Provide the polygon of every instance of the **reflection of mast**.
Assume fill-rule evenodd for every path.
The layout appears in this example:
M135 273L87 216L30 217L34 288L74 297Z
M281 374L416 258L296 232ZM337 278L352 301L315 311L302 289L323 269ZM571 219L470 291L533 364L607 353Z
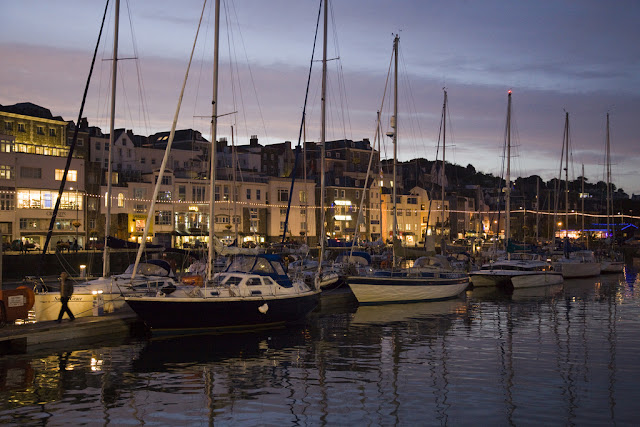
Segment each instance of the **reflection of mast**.
M607 302L608 310L608 328L607 341L609 344L609 353L608 371L609 385L608 389L609 416L609 420L615 420L615 410L616 404L615 391L617 368L616 360L617 326L617 303L616 299L617 295L617 287L615 292L609 292L609 297ZM614 286L618 286L616 281Z

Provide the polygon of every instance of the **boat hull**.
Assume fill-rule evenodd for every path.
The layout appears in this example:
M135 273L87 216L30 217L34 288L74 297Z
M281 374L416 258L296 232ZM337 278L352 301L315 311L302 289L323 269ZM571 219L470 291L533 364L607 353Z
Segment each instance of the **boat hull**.
M287 323L301 320L319 304L319 292L309 292L301 295L267 298L260 297L220 298L177 298L156 296L152 297L127 297L126 301L133 311L152 329L174 330L195 329L211 329L248 328Z
M511 287L515 289L554 285L559 284L563 282L563 277L561 273L553 271L532 271L510 270L481 270L470 274L470 279L474 287L489 287L493 286L502 287Z
M554 265L554 269L562 273L563 278L581 278L594 277L600 275L601 271L601 264L598 262L560 262L555 264Z
M352 291L360 304L372 304L397 303L444 300L456 297L468 287L469 281L467 276L456 278L431 278L427 279L416 277L381 277L353 276L347 278L347 282Z
M87 317L96 316L103 313L112 313L118 311L130 311L129 307L126 305L124 297L119 294L103 294L100 298L92 294L74 293L68 302L68 306L75 317ZM37 322L46 321L57 320L61 305L60 296L60 292L47 292L45 293L36 293L33 308Z
M561 273L555 272L534 272L536 273L518 275L511 278L511 282L514 289L519 289L536 287L557 285L563 283L563 277Z
M601 273L609 274L612 273L622 273L624 270L624 262L620 261L603 261L601 264Z
M507 274L503 274L502 272L495 270L486 271L482 271L476 272L470 274L470 281L474 288L481 287L498 287L507 286L511 285L512 272L507 272Z

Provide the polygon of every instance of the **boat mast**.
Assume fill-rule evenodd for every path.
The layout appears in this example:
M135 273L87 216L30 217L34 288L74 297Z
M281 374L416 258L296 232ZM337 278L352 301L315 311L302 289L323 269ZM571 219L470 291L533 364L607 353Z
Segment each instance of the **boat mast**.
M507 145L506 160L507 164L506 171L505 205L505 249L507 253L507 259L510 259L509 247L510 233L510 214L511 192L510 162L511 140L511 115L512 91L508 90L508 104L506 128Z
M607 205L606 209L607 213L607 237L612 238L613 236L611 224L611 218L613 207L612 199L611 194L611 172L610 149L610 143L609 120L609 113L607 113L606 118L606 179L607 189L606 191Z
M441 209L442 214L441 225L441 255L446 255L445 229L444 225L445 221L445 181L446 177L445 170L446 137L446 122L447 100L447 93L446 89L443 89L444 93L443 110L442 116L443 142L443 151L441 174L441 198L442 202Z
M326 141L326 84L327 62L327 47L328 25L328 0L324 0L324 19L323 42L322 74L321 115L321 139L320 143L321 149L320 174L320 217L321 223L319 239L320 246L318 260L318 272L321 272L324 253L325 239L325 215L325 165L326 149L325 145Z
M216 0L215 7L215 26L214 49L213 80L212 108L211 121L210 177L209 228L208 260L206 269L207 273L207 281L211 281L213 271L212 262L214 257L215 223L214 207L215 199L216 160L216 154L217 108L218 86L219 31L220 13L220 0Z
M539 241L539 223L540 201L540 177L538 177L536 181L536 234L535 239L536 245Z
M241 244L238 240L238 223L235 218L238 218L237 211L238 190L237 177L237 153L234 140L234 128L232 124L231 129L232 157L233 174L232 172L233 179L233 218L234 230L236 246L241 248Z
M586 247L588 250L588 244L589 242L584 232L584 164L582 164L582 168L581 189L581 220L582 218L581 225L581 236L584 241L586 241Z
M566 112L565 131L565 169L564 167L565 175L565 237L568 238L569 212L569 192L568 169L568 164L569 142L569 114L570 113Z
M396 240L398 235L397 218L397 149L398 127L398 51L399 37L397 34L394 39L394 110L391 125L393 129L393 146L394 150L393 171L393 189L392 193L393 201L393 217L392 250L393 257L392 262L392 267L396 267Z
M120 0L116 0L115 5L114 32L114 38L112 68L111 95L110 134L107 175L107 184L105 230L105 236L103 254L103 277L108 277L110 269L110 259L108 241L108 237L110 232L111 222L111 214L112 200L111 196L112 190L112 163L115 140L115 117L116 95L118 45L119 23L119 16Z

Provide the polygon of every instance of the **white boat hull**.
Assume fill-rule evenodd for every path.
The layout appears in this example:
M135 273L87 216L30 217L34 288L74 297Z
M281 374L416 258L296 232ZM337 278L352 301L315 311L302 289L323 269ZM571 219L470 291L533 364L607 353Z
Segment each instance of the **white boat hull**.
M442 300L456 297L468 287L469 282L467 277L459 279L432 279L428 280L421 278L396 278L366 277L354 276L347 279L348 284L360 304L372 304L393 303Z
M603 261L601 264L601 273L622 273L624 269L624 262L620 261Z
M535 287L548 286L560 284L563 282L563 277L561 273L555 272L527 272L527 274L516 275L511 278L511 282L515 290L518 289Z
M598 262L559 262L554 265L554 269L562 273L563 278L579 278L594 277L600 275L601 271L601 264Z
M89 317L106 313L110 313L118 311L130 310L123 297L119 294L102 294L102 305L96 295L90 294L74 293L71 298L68 304L69 308L75 317ZM35 293L34 310L37 322L57 320L61 305L59 292L48 292L44 293ZM64 317L66 320L67 316L65 313Z

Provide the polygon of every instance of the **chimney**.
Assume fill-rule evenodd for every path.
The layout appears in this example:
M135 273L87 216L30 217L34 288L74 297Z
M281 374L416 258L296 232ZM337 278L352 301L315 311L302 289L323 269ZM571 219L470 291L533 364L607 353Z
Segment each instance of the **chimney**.
M250 138L250 147L257 147L258 145L258 139L257 135L252 135Z

